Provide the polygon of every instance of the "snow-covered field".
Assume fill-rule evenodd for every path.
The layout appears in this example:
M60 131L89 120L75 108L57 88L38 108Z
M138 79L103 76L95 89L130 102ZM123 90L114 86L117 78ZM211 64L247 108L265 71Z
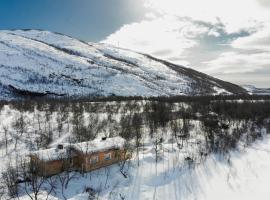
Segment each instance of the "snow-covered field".
M173 200L214 200L218 199L223 200L241 200L239 199L252 200L256 199L265 200L269 200L270 193L269 189L270 169L270 137L265 138L244 149L240 147L238 151L232 151L229 156L223 157L212 155L204 161L190 166L187 163L177 166L178 158L182 156L170 151L170 145L167 147L169 151L164 153L164 157L156 165L153 153L148 148L140 158L140 164L138 167L136 159L132 161L129 171L130 176L125 179L119 171L119 167L116 165L87 174L83 177L78 178L71 181L65 193L67 199L80 200L87 199L87 193L81 193L84 186L90 186L94 188L102 188L103 192L100 193L98 199L103 200L111 199L114 200L122 199L129 200L162 200L166 199ZM52 195L50 199L62 199L62 197ZM109 174L108 179L106 184L107 174ZM29 199L27 197L20 199Z
M263 140L257 142L250 147L237 151L230 152L230 157L222 158L218 156L212 155L204 162L195 165L189 168L185 166L178 168L173 168L173 161L177 160L176 155L168 153L164 160L159 162L157 166L158 170L157 174L151 153L147 154L142 161L141 166L133 170L133 179L128 189L127 199L133 200L138 199L146 200L151 199L164 199L177 200L181 199L188 200L214 200L219 199L223 200L234 199L241 200L239 199L252 200L257 199L264 200L268 200L270 196L269 186L270 170L270 138L268 137Z
M72 179L62 193L60 178L62 174L52 177L55 185L54 191L50 194L48 199L58 199L87 200L89 196L85 191L88 188L92 188L97 192L95 198L101 200L162 200L166 199L173 200L214 200L218 199L225 200L231 199L236 200L242 199L249 200L257 199L264 200L269 200L270 193L268 189L268 182L270 179L270 138L264 127L260 131L264 136L249 146L242 146L246 143L240 141L237 148L227 154L222 155L218 154L211 154L207 156L202 156L198 153L204 150L204 139L199 120L191 120L192 127L188 141L184 141L182 149L173 141L172 134L169 130L162 132L162 128L158 131L162 134L164 140L158 147L158 159L156 163L155 141L149 135L146 128L141 141L142 145L139 150L138 158L135 150L133 153L133 158L125 164L124 171L127 175L125 178L120 171L120 165L116 164L112 166L100 169L83 175L77 172L71 172ZM18 131L14 129L14 124L19 118L22 113L12 107L5 105L0 112L0 131L1 137L0 153L1 163L0 172L3 172L9 165L13 165L24 156L28 154L30 150L36 150L35 139L41 137L34 131L39 129L39 120L40 122L41 130L46 130L51 129L53 136L53 140L49 145L54 145L65 141L72 136L72 124L69 128L64 120L63 133L59 134L57 131L57 113L50 113L42 112L37 110L25 112L23 114L24 119L28 122L27 128L23 134L16 140L16 135ZM39 199L43 200L47 199L47 193L49 186L46 182L42 187L43 188L39 195ZM26 200L30 198L25 193L22 184L19 199ZM111 117L119 122L119 113L115 112ZM107 113L97 113L100 117L107 120ZM175 104L173 110L177 111L182 104ZM8 128L8 134L6 137L3 130ZM7 138L8 148L5 148L5 138ZM49 120L45 120L47 114L49 114ZM125 113L126 111L119 109L118 111ZM116 102L111 102L110 105L116 104ZM183 106L189 108L184 103ZM141 113L141 109L136 110ZM3 199L9 199L4 196Z

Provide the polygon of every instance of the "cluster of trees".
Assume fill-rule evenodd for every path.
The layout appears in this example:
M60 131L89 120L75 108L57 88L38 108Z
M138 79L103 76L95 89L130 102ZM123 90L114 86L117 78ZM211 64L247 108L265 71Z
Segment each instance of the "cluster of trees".
M18 158L14 164L7 166L7 168L2 174L0 184L5 187L0 188L0 197L4 195L4 193L8 193L8 196L15 199L20 199L21 196L26 195L33 200L39 200L39 195L42 191L46 191L47 200L50 194L57 194L57 189L63 198L63 199L67 199L65 192L68 186L69 182L73 179L77 177L78 173L71 171L72 167L72 164L69 157L65 158L60 158L59 156L59 160L62 160L62 167L61 171L64 172L54 176L46 177L46 164L36 159L30 159L30 161L27 161L22 158Z
M155 153L155 159L157 163L160 155L163 149L163 144L164 140L169 140L172 144L177 146L180 151L185 145L189 145L191 139L191 133L198 131L198 134L203 134L204 140L197 143L200 147L198 153L202 158L212 152L226 153L231 149L236 147L239 140L244 141L247 145L262 136L262 127L269 133L270 131L270 101L269 97L255 96L241 96L189 97L172 97L150 98L146 99L137 97L133 98L111 97L105 101L105 99L98 99L101 101L92 102L85 99L73 100L69 99L22 101L16 102L0 102L0 110L6 105L17 112L10 125L12 127L4 126L3 129L4 137L0 144L6 148L6 155L12 142L16 151L19 141L23 139L28 142L30 149L46 148L56 138L60 138L69 132L70 138L70 142L79 142L91 140L97 137L100 132L104 133L107 137L119 135L127 140L129 143L128 147L137 154L137 162L139 166L139 158L140 150L144 145L144 138L147 137L151 139ZM10 196L16 195L16 184L10 180L15 180L16 170L12 170L7 173L3 173L2 177L9 189ZM190 156L186 158L189 162L197 158ZM194 126L195 122L199 124L199 129L195 131ZM46 184L53 186L52 182ZM44 180L38 179L44 181L48 181L49 179Z
M262 101L262 96L259 101L257 95L252 100L250 96L244 100L240 101L233 96L217 97L177 97L152 98L155 100L139 100L104 102L93 102L60 100L52 101L36 100L31 102L27 101L11 102L2 105L8 105L14 110L19 111L12 120L11 127L4 126L2 131L4 132L4 140L0 143L8 148L10 140L14 141L14 147L16 150L18 141L25 135L29 138L35 140L28 143L33 148L46 148L54 139L67 133L71 133L73 142L78 142L91 140L97 137L98 133L102 132L109 136L120 135L129 141L135 139L137 148L141 145L142 134L146 132L157 143L161 143L162 139L162 135L158 130L162 129L162 132L171 132L171 134L178 137L171 140L175 141L181 141L178 147L182 146L182 140L187 138L190 127L190 121L197 120L201 122L201 128L206 134L205 140L210 143L205 145L212 150L225 145L213 145L216 143L225 140L226 145L231 144L229 147L234 146L242 135L240 133L243 127L249 128L254 127L262 128L267 126L266 120L269 116L270 102L267 98ZM228 128L233 124L235 130L235 136ZM106 113L105 117L101 116Z

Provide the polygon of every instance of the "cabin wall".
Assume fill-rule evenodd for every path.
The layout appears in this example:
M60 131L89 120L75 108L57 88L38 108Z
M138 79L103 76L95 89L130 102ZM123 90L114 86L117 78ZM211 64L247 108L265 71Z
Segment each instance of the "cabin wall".
M86 172L101 168L107 166L111 165L118 162L126 159L124 150L107 150L109 151L100 152L81 156L81 160L82 166L81 164L81 169ZM91 162L91 158L97 156L98 156L98 162L94 164L92 163ZM105 160L105 154L108 154L106 153L111 153L111 159L109 160Z
M31 166L35 168L38 175L41 176L51 176L62 172L63 170L63 161L59 160L51 161L43 161L36 158L31 158Z
M31 161L32 165L36 168L38 175L43 176L50 176L58 174L62 172L68 167L73 167L68 165L65 160L57 160L47 161L39 160L39 159L35 157L31 157Z
M43 165L43 170L41 171L43 176L50 176L61 173L63 171L64 167L63 168L64 162L60 160L57 160L53 161L49 161L40 163Z
M126 155L126 150L117 150L113 149L115 150L110 150L102 152L87 154L77 153L77 155L71 158L73 160L72 161L68 167L69 170L75 170L87 172L107 166L111 165L118 162L125 160L131 157L131 155L127 154ZM38 174L41 176L50 176L58 174L64 171L65 170L65 166L67 166L67 161L62 160L46 161L42 161L35 157L31 157L31 161L37 165ZM91 162L91 158L97 156L98 156L98 162L94 164L92 163ZM105 160L105 154L108 154L106 153L111 153L111 159L109 160Z

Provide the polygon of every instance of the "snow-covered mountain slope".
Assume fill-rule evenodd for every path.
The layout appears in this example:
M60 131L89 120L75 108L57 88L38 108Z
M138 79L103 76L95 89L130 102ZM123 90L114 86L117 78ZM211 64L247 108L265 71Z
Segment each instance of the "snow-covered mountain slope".
M43 96L48 95L81 97L82 96L107 96L111 95L128 96L149 96L172 95L211 95L223 93L228 94L233 94L246 93L246 90L236 85L216 79L212 77L188 68L170 63L145 54L138 53L128 50L118 48L103 44L86 43L62 34L36 30L18 30L14 31L0 31L0 99L9 99L21 96Z
M252 85L245 85L242 87L248 91L248 93L258 95L270 95L270 88L266 89L268 88L258 88Z

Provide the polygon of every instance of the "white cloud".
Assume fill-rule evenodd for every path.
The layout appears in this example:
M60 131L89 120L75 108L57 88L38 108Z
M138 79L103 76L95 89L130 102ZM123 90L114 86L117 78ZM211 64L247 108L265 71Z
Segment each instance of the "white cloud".
M254 85L258 87L267 88L269 88L269 79L270 73L263 73L265 74L259 73L243 73L225 74L220 74L222 73L214 75L217 77L223 80L227 80L240 85Z
M199 44L196 40L197 36L198 37L209 32L209 28L205 26L193 23L189 20L180 20L176 18L172 17L163 17L158 19L150 20L145 20L139 23L134 23L126 25L116 32L108 37L102 42L109 43L117 46L117 45L135 50L152 54L162 58L177 57L179 59L174 59L177 63L182 62L183 58L182 55L183 51L192 47L194 47Z
M220 33L216 30L215 29L211 29L208 33L209 36L213 36L218 37L220 36Z
M270 1L268 0L258 0L259 3L263 6L270 7Z
M251 54L246 53L230 52L225 52L227 53L222 53L219 57L215 59L210 61L204 62L208 67L204 70L207 72L211 74L221 73L225 74L246 73L259 73L260 71L264 71L269 70L269 74L270 72L269 66L270 60L270 53L266 52L267 53L249 53Z
M158 17L154 14L156 13L150 12L148 13L146 13L145 16L146 18L152 20L152 19L156 19Z
M145 6L149 8L149 12L145 16L145 20L137 23L126 24L117 31L106 38L103 42L151 54L158 57L180 64L192 67L200 71L221 77L225 77L227 81L235 81L237 76L241 77L243 82L243 74L249 73L253 73L254 77L258 77L264 71L270 73L269 65L270 61L270 0L165 0L146 0ZM270 77L264 76L264 84L270 87ZM245 84L257 82L250 80L251 75L249 74Z
M254 84L258 86L265 87L269 87L270 85L270 28L269 24L265 24L265 27L252 34L248 36L242 37L236 39L231 43L232 51L230 52L221 53L217 58L203 63L207 66L204 72L215 75L220 78L224 78L228 80L233 81L239 84Z
M249 36L237 38L236 40L232 41L231 45L233 48L233 52L228 52L220 54L220 56L213 60L205 62L207 66L206 72L210 74L215 74L219 77L241 84L254 84L258 86L265 87L269 87L270 85L270 28L269 24L265 24L265 27L250 35Z
M200 0L202 1L194 0L147 0L146 6L155 10L160 13L167 15L171 15L183 17L187 16L192 18L195 20L199 20L208 22L213 23L221 22L225 24L226 30L229 33L240 31L242 29L248 29L258 25L258 22L265 21L265 19L270 17L270 13L269 10L259 4L270 0L260 0L260 3L256 0Z
M270 51L270 26L266 26L266 27L249 36L245 37L239 38L232 42L232 46L235 48L238 48L246 50L253 50L266 51Z

